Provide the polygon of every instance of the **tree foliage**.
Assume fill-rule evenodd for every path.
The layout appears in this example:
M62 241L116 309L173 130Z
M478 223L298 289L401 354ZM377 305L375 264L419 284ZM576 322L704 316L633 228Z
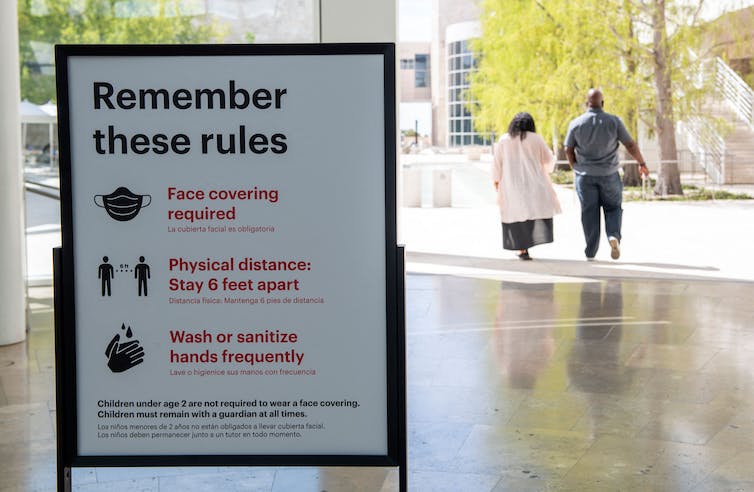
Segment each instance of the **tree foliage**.
M191 44L223 41L226 29L216 23L181 12L181 3L176 0L158 0L146 3L117 2L113 0L18 0L22 97L36 103L41 103L55 99L55 82L51 67L53 46L58 43L69 44Z
M482 0L482 35L473 47L480 56L479 69L472 78L471 98L478 102L472 109L479 129L503 133L515 112L528 111L534 116L540 133L559 141L563 139L569 121L583 111L588 88L599 87L605 95L605 109L623 119L633 136L637 138L637 122L641 121L661 140L662 161L676 161L674 123L688 116L704 116L702 101L710 89L699 75L703 65L704 26L698 17L702 2L686 2L682 0L515 0ZM677 165L670 165L661 170L660 182L669 193L682 193L678 176L665 176L677 171Z
M472 79L471 96L479 103L475 110L475 121L486 130L504 131L513 115L520 111L527 111L533 114L540 132L546 136L563 137L570 119L583 112L586 93L590 87L601 87L606 96L611 111L625 116L631 106L626 96L635 94L634 82L620 56L623 47L609 29L584 20L590 18L601 18L600 11L609 12L601 0L588 0L573 2L568 0L532 1L485 0L483 4L482 35L473 47L481 56L478 70ZM622 34L626 27L615 22L613 27Z

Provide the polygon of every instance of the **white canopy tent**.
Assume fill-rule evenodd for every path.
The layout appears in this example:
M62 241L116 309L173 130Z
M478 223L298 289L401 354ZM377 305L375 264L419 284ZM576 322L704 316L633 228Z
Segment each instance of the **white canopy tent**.
M41 107L26 100L22 100L19 105L19 111L22 123L55 123L56 118L43 110Z
M44 124L48 125L49 137L49 160L51 168L55 161L54 157L55 153L54 144L54 126L57 122L57 108L55 104L50 101L41 107L26 100L22 100L19 105L19 111L22 128L22 148L26 151L27 133L27 124Z
M51 101L49 101L43 105L39 106L39 108L43 110L43 111L57 120L57 106Z

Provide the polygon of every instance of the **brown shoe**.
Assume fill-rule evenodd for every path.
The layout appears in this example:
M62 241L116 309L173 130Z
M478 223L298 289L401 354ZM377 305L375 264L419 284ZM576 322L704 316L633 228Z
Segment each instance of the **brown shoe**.
M619 259L620 255L620 243L618 239L614 237L610 236L609 241L611 248L611 258L615 260Z

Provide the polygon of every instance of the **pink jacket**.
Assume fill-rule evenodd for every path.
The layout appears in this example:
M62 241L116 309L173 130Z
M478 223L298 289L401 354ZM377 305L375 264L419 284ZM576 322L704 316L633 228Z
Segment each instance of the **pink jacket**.
M500 210L501 222L506 223L520 222L533 219L550 218L562 211L549 176L555 166L555 158L542 137L538 133L526 132L526 138L522 140L518 137L512 138L506 133L495 144L492 171L493 182L498 183L497 200Z

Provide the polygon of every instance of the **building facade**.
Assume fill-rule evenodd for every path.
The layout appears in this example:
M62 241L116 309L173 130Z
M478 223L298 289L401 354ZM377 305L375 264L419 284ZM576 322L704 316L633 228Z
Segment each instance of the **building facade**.
M431 63L429 42L402 42L397 46L399 70L398 80L400 100L399 120L399 128L401 132L401 147L414 143L415 150L430 145L432 132L431 76L430 71Z
M473 118L468 108L470 101L468 97L469 75L475 68L474 55L471 50L469 41L481 35L481 27L479 22L480 12L477 2L470 0L434 0L433 7L432 34L432 48L431 52L433 144L440 147L460 147L472 145L484 145L489 143L489 135L476 133L473 123Z
M401 102L412 103L431 101L430 47L430 43L414 42L401 42L398 47L399 69L399 81Z
M438 101L438 105L442 105L447 108L446 135L445 141L447 147L459 147L473 145L490 145L490 134L479 133L475 128L472 114L468 106L474 102L469 96L470 77L476 68L477 60L470 46L470 41L480 35L480 26L478 22L463 22L449 25L446 30L445 40L446 50L445 56L446 62L446 88L440 95L445 97L445 101Z
M754 86L754 35L750 26L754 20L754 6L733 12L727 13L713 21L709 43L716 48L716 53L720 55L750 86Z

